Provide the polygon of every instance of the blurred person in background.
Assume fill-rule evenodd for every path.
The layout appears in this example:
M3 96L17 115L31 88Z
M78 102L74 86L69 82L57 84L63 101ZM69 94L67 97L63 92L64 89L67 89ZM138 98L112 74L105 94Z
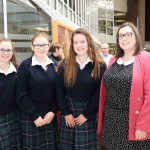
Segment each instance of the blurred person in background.
M109 54L109 45L107 43L103 43L101 44L100 53L101 57L102 57L108 67L108 65L110 60L112 56L113 55Z
M52 44L51 45L49 51L53 53L50 55L49 54L49 58L57 61L57 62L61 61L63 57L63 53L62 46L58 43L57 42Z

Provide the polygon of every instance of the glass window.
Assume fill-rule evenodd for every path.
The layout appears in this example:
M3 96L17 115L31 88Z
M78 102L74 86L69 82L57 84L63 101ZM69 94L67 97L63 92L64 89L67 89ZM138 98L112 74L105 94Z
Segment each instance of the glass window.
M102 35L106 35L106 20L98 20L99 33Z
M0 35L1 37L4 36L4 20L3 17L4 19L3 12L3 4L2 0L0 0Z
M31 39L35 33L40 31L45 32L51 37L51 30L52 32L51 25L51 18L44 12L40 9L41 10L38 10L31 5L30 7L28 4L19 1L14 3L13 1L9 0L7 0L7 13L8 31L8 37L14 42L17 59L17 60L20 65L20 62L27 58L31 56L31 49L30 47L31 43Z

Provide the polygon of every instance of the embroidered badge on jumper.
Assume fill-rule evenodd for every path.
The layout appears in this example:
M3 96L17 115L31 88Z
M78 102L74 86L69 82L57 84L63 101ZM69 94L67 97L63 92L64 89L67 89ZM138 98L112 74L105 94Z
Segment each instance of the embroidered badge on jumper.
M94 69L92 70L91 71L90 77L93 78L95 77L95 74Z

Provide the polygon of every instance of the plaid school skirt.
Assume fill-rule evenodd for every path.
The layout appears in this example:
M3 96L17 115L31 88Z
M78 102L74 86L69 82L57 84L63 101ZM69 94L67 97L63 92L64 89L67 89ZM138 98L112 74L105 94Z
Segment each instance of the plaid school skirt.
M88 119L85 123L80 126L78 126L78 125L73 128L66 126L65 118L64 117L61 112L60 117L61 115L60 122L60 150L98 150L98 145L97 128L97 118L98 117L94 116ZM73 101L72 99L68 98L68 103L70 110L72 113L74 117L76 117L82 113L87 107L88 106L88 102L83 102Z
M14 112L4 114L0 114L0 150L21 150L20 145L21 134L20 133L20 125L18 111L14 111Z
M24 113L21 110L20 113L20 117L21 127L22 145L21 144L22 149L20 150L29 150L27 149L36 150L58 150L58 140L57 125L57 121L56 117L54 117L50 124L47 124L41 127L36 127L34 121L30 120L28 116ZM38 111L39 115L43 118L44 118L45 114L46 116L47 111Z

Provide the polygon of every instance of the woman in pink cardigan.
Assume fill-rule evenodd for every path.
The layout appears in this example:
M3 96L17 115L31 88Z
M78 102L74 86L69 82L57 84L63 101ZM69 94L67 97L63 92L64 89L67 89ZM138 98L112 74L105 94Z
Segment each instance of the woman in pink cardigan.
M109 150L146 150L150 149L150 61L150 55L147 51L142 50L140 42L141 42L139 33L137 28L130 22L127 22L122 24L119 28L117 33L116 54L110 61L107 71L105 71L101 85L100 96L99 110L98 121L98 132L101 137L102 135L102 144Z

